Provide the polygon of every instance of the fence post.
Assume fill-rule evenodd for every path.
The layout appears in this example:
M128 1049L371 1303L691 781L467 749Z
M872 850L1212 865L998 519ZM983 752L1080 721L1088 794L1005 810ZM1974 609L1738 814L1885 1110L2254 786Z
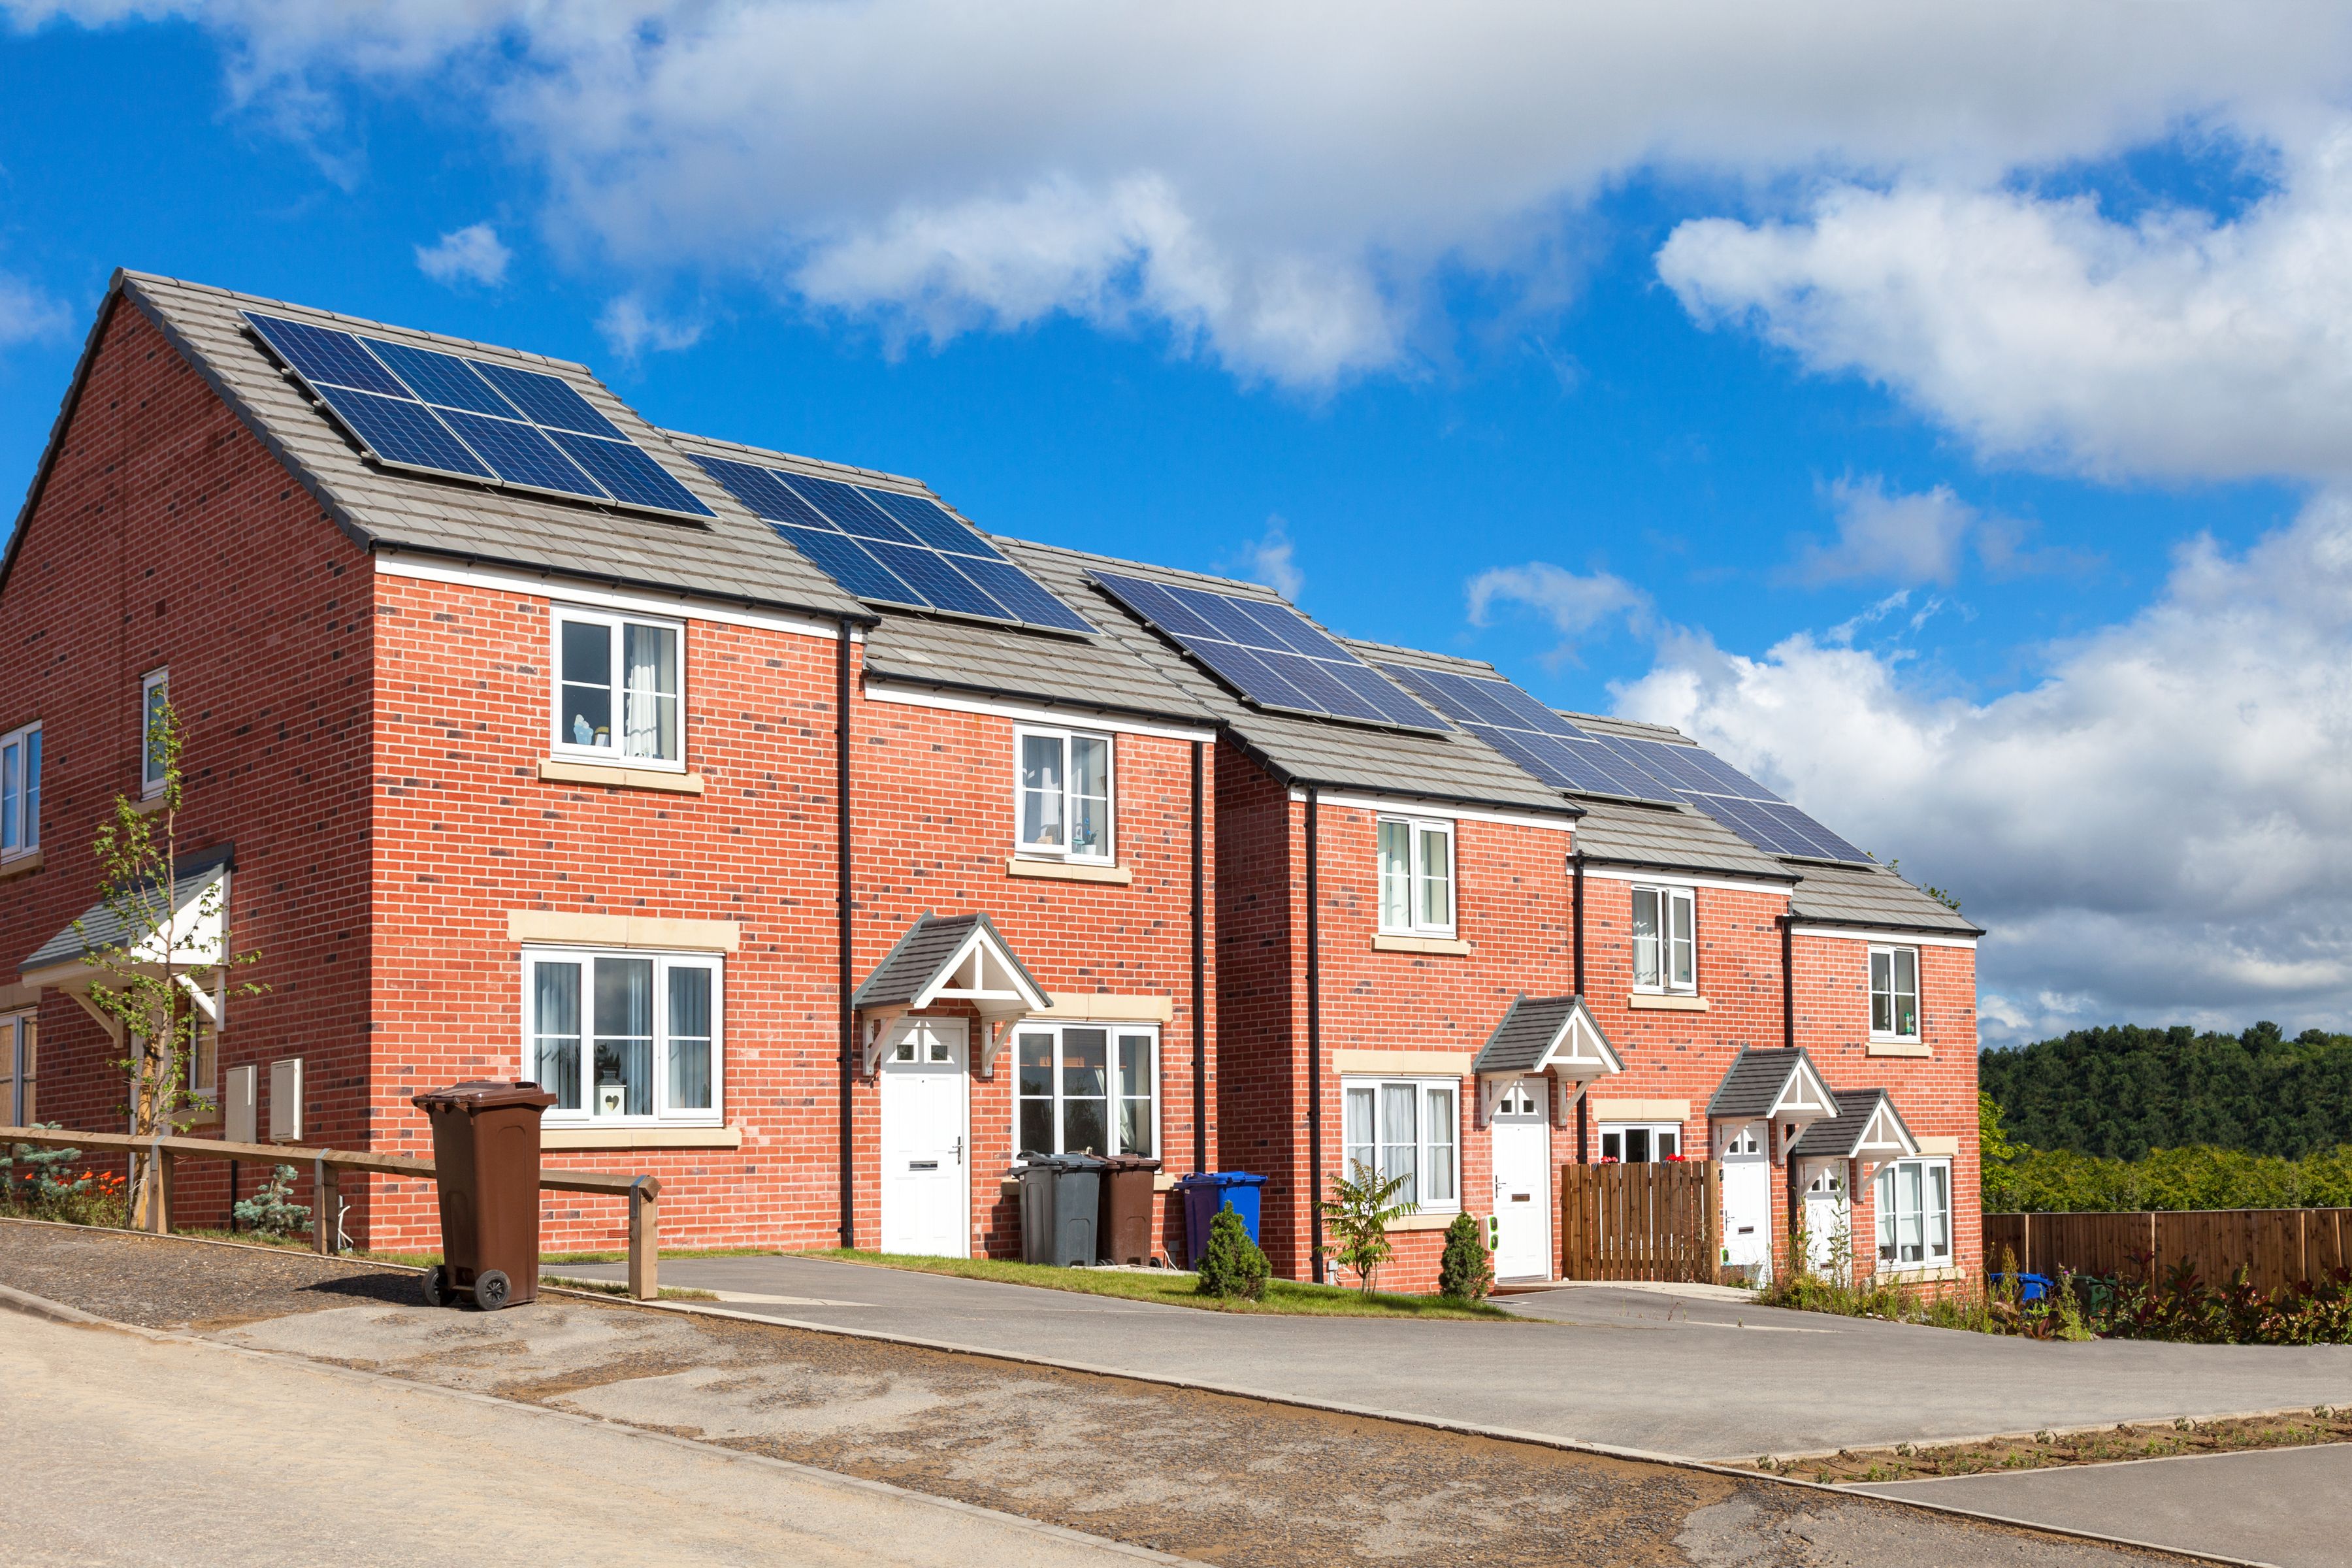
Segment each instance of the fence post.
M627 1284L631 1297L641 1300L658 1298L658 1184L653 1178L638 1177L629 1189Z
M322 1157L314 1160L314 1199L312 1219L315 1251L322 1256L336 1255L340 1226L339 1183L336 1169Z
M172 1183L173 1174L172 1158L163 1146L162 1134L158 1134L150 1145L147 1178L142 1191L141 1227L153 1234L169 1235L171 1230Z

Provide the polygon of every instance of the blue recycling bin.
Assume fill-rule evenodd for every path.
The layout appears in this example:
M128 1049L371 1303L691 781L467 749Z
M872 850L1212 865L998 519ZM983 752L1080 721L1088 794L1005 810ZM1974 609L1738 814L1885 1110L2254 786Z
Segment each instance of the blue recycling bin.
M1996 1284L2006 1285L2013 1280L2019 1288L2021 1304L2041 1301L2050 1297L2053 1291L2053 1283L2049 1277L2037 1273L2021 1273L2016 1275L1997 1274L1992 1277Z
M1175 1184L1182 1197L1186 1229L1188 1268L1196 1268L1208 1246L1213 1221L1227 1203L1231 1203L1254 1244L1260 1241L1261 1192L1267 1181L1266 1176L1237 1172L1188 1174Z

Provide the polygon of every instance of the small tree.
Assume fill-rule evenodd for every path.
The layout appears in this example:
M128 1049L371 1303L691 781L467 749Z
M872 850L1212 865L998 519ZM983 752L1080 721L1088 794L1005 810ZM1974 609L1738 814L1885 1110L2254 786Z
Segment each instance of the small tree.
M286 1236L309 1226L311 1208L290 1202L290 1193L299 1173L291 1164L280 1164L275 1167L270 1182L252 1197L236 1202L233 1209L234 1217L242 1225L257 1233L272 1236Z
M1209 1240L1198 1268L1197 1293L1228 1299L1238 1298L1254 1300L1263 1299L1271 1267L1230 1200L1213 1219Z
M193 1113L210 1110L191 1089L189 1069L203 1019L226 993L226 973L256 961L257 953L232 956L222 951L190 951L190 938L207 921L226 931L221 882L210 882L186 910L175 907L176 828L182 797L181 732L175 711L160 688L145 718L147 777L160 777L161 787L143 810L121 794L94 837L100 906L110 918L111 935L96 941L85 920L75 921L84 963L98 973L86 993L91 1005L118 1024L126 1054L114 1064L128 1079L128 1115L133 1137L148 1138L187 1129ZM149 1199L152 1162L135 1156L129 1214L141 1215ZM264 987L247 983L235 989L254 995Z
M1482 1300L1492 1290L1495 1277L1491 1258L1478 1219L1467 1213L1458 1214L1449 1226L1440 1264L1439 1289L1443 1297L1469 1303Z
M1384 1179L1372 1167L1355 1161L1351 1174L1335 1179L1334 1196L1320 1205L1334 1239L1324 1244L1323 1253L1359 1275L1360 1290L1370 1294L1377 1268L1392 1255L1393 1247L1387 1238L1388 1226L1417 1206L1394 1201L1410 1178L1406 1173Z

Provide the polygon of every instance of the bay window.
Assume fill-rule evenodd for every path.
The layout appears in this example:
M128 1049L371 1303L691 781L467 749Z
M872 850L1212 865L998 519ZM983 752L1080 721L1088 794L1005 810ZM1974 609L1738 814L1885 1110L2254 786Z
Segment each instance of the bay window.
M1878 1261L1883 1268L1901 1269L1947 1267L1951 1262L1950 1167L1948 1160L1911 1160L1891 1162L1882 1168L1874 1184Z
M1380 925L1382 932L1451 937L1455 930L1454 883L1454 826L1450 821L1382 816L1377 827Z
M1157 1157L1160 1151L1158 1032L1131 1026L1026 1025L1016 1029L1016 1150L1044 1153L1118 1154Z
M1058 856L1075 859L1106 861L1112 859L1112 744L1108 736L1024 727L1017 731L1016 847L1020 854Z
M557 1098L546 1115L551 1121L674 1121L713 1125L720 1115L721 961L715 955L538 949L525 951L523 1073Z
M1869 952L1871 1004L1871 1031L1874 1038L1916 1039L1919 1035L1918 1008L1918 949L1910 947L1872 947Z
M1379 1079L1349 1078L1342 1080L1345 1169L1352 1180L1374 1172L1382 1180L1404 1178L1392 1201L1426 1213L1454 1212L1460 1207L1459 1172L1458 1079Z
M1688 994L1696 991L1695 894L1689 889L1636 886L1632 889L1632 943L1634 989L1638 991Z
M36 722L0 737L0 860L27 854L39 848L42 751L41 727Z
M682 769L683 632L681 626L564 607L552 614L553 658L551 744L558 754L642 766Z

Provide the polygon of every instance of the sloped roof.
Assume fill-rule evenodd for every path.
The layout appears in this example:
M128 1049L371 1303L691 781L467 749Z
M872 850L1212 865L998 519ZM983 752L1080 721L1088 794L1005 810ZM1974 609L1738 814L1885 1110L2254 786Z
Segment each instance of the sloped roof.
M1535 1072L1551 1066L1558 1046L1580 1022L1600 1049L1604 1072L1622 1071L1622 1060L1580 995L1546 998L1517 997L1473 1062L1473 1075Z
M1742 1047L1708 1104L1709 1118L1754 1119L1769 1115L1780 1103L1792 1080L1806 1073L1822 1091L1832 1116L1838 1114L1842 1108L1802 1047L1759 1049Z
M404 329L287 302L126 270L116 275L113 296L143 310L342 530L362 543L635 588L688 594L749 606L868 620L865 606L793 552L581 365L491 345ZM614 506L565 500L376 468L245 330L239 313L246 309L559 376L718 514L706 523L652 517ZM62 438L72 395L51 443ZM37 476L26 516L38 497Z
M1802 879L1792 898L1792 912L1800 921L1972 937L1982 935L1983 930L1885 867L1841 867L1804 861L1799 868Z
M1759 850L1710 817L1683 805L1647 805L1580 795L1586 815L1578 826L1578 847L1591 863L1672 870L1726 873L1784 884L1796 880L1800 870Z
M102 901L94 904L75 922L69 923L31 953L19 965L20 976L80 962L86 953L114 948L132 949L151 932L134 930L111 905ZM176 948L184 939L176 919L219 880L234 862L234 847L226 845L181 858L173 884L171 898L171 941Z
M928 912L918 918L854 993L851 1006L860 1010L907 1005L918 1001L955 961L975 931L982 932L1000 958L1042 999L1045 994L984 912L942 917Z
M1788 1149L1791 1158L1851 1159L1867 1152L1874 1126L1893 1138L1885 1147L1886 1152L1909 1156L1918 1153L1918 1144L1885 1089L1874 1088L1836 1090L1837 1115L1812 1123Z

